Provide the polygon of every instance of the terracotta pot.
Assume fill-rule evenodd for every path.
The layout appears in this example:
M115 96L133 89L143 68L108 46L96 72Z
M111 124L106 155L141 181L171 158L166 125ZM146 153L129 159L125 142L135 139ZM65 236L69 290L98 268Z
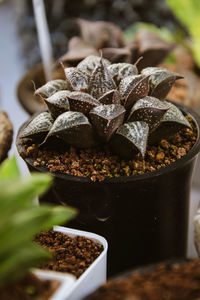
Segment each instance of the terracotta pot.
M77 218L69 223L68 225L75 228L94 232L103 236L107 239L109 245L108 252L108 274L111 275L137 265L159 261L176 257L184 257L186 253L190 188L193 169L197 155L200 149L200 141L199 137L200 127L200 121L198 116L194 112L182 105L178 105L184 113L189 114L196 125L198 133L197 141L188 154L170 165L150 173L128 177L122 177L107 179L101 182L93 182L88 178L79 177L55 173L54 176L54 182L49 192L40 199L41 202L47 202L65 205L66 204L78 208L79 214ZM41 167L34 167L33 163L33 159L27 158L25 161L31 171L48 172L47 168ZM19 153L22 151L22 143L19 130L17 145Z

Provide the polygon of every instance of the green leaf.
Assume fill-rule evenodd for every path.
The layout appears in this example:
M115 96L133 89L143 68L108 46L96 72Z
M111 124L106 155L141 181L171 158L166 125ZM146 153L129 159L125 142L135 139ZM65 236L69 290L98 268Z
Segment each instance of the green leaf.
M11 158L6 160L1 164L0 171L0 180L11 180L20 178L20 173L17 165L16 158L17 157L13 156Z
M69 207L60 206L58 207L53 207L46 205L36 206L33 202L34 197L45 192L52 182L52 176L48 174L34 174L26 178L20 178L15 158L11 158L6 160L0 168L0 245L0 285L6 284L9 281L14 280L30 271L30 268L34 267L45 260L50 257L48 253L36 245L33 241L34 236L41 231L49 229L56 225L63 224L76 215L76 210Z
M124 36L127 41L132 41L137 32L141 29L147 29L157 34L166 41L171 42L175 42L173 34L166 28L164 27L158 28L156 25L148 23L140 22L138 22L131 25L124 31Z

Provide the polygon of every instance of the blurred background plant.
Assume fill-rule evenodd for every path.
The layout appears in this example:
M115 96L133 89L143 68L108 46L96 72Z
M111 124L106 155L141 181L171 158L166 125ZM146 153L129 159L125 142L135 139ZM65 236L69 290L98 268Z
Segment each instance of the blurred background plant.
M48 21L54 53L54 58L57 58L67 51L69 40L74 36L80 36L80 27L75 23L73 18L81 18L92 21L102 20L112 22L124 30L129 26L137 22L141 22L152 23L159 27L167 27L172 33L180 27L184 32L185 28L181 24L174 16L164 0L99 0L85 0L81 1L81 6L79 0L69 1L71 0L61 0L57 1L49 0L45 0L46 13ZM32 0L17 0L15 3L17 9L19 33L23 43L24 53L29 53L28 58L26 62L28 67L35 65L40 60L39 47L37 41L37 36L34 17L33 13Z
M37 206L34 201L35 197L42 194L48 189L52 182L52 177L47 174L34 174L25 178L21 178L19 172L16 162L16 158L12 156L12 158L5 160L0 167L0 246L0 286L4 285L9 282L17 279L30 271L30 268L36 267L45 260L51 258L50 253L34 243L33 240L34 236L41 231L52 228L52 226L65 223L76 215L76 210L69 207L52 207L48 205Z
M200 68L200 1L198 0L167 0L167 2L172 11L174 15L186 28L189 34L189 37L185 35L183 31L182 30L183 43L190 48L194 56L195 61L198 67Z

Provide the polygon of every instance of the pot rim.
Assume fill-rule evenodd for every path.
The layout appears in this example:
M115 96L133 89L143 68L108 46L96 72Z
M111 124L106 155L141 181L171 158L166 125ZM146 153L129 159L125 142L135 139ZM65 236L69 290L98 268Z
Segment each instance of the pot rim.
M190 151L185 155L181 158L167 166L161 168L152 172L147 172L143 174L138 174L131 176L123 176L112 178L106 178L102 181L98 182L94 182L88 177L83 177L66 174L61 173L57 172L57 173L50 172L46 167L40 166L33 166L34 160L31 158L23 158L26 163L32 167L37 171L50 173L53 176L62 179L68 179L72 181L84 183L88 183L101 185L101 184L125 183L133 181L137 181L144 180L148 178L155 178L162 174L166 174L188 163L197 155L200 150L200 116L191 108L187 107L183 104L177 103L168 99L166 100L174 104L180 108L183 113L189 115L192 119L197 129L197 138L195 143ZM18 141L20 138L20 131L24 125L30 121L30 119L22 125L19 130L16 141L17 150L18 148Z

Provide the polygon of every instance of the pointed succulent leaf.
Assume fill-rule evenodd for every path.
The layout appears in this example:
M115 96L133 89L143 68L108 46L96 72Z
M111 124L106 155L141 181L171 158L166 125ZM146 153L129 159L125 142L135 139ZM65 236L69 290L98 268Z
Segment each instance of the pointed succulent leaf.
M70 111L76 111L81 112L86 115L88 114L91 109L99 105L100 103L90 95L88 93L80 92L71 92L69 98Z
M116 86L114 81L106 66L105 67L102 60L100 60L100 64L97 65L94 69L90 78L88 91L94 98L98 99L104 95L104 94L110 90L116 89Z
M160 122L159 126L151 133L150 138L150 143L155 143L159 141L163 138L167 138L173 135L179 131L180 130L187 127L191 129L191 125L180 110L179 108L178 108L173 104L169 102L165 101L164 103L166 103L169 107L168 111L166 112Z
M119 87L121 98L122 104L123 102L126 109L127 109L131 108L134 103L141 98L147 96L149 89L149 76L141 75L132 75L134 76L129 76L121 80Z
M100 65L101 57L96 56L92 55L90 55L83 60L77 65L77 69L83 72L89 74L87 75L91 75L93 71L96 67ZM111 63L106 59L102 58L102 59L104 66L109 66Z
M163 68L149 67L144 69L143 69L141 73L145 75L150 75L150 81L149 79L150 87L150 95L160 99L165 99L165 98L169 92L174 82L178 79L184 78L182 76L176 73L175 73Z
M66 81L65 80L57 79L56 80L52 80L48 82L44 85L37 89L35 92L36 95L41 95L41 96L46 98L49 97L58 91L63 90L64 90L68 89L68 85Z
M76 147L81 148L91 147L95 145L96 143L94 140L92 127L88 120L86 116L85 116L80 112L75 112L69 111L60 115L55 121L45 140L45 141L51 136L56 136L62 139L67 143Z
M56 117L64 112L69 110L69 105L68 98L71 92L67 90L62 90L64 91L59 91L54 94L53 95L49 97L44 99L45 103L47 104L48 108L51 113L53 117L58 118Z
M67 67L69 68L65 68L64 70L66 78L66 80L69 86L69 90L74 91L87 91L88 87L89 78L88 74L83 72L77 68L75 67Z
M124 123L126 124L120 126L111 140L111 146L115 152L116 152L121 156L125 158L130 159L138 152L144 157L146 152L147 143L149 131L149 127L148 124L142 121L135 121L137 122L132 122Z
M21 134L21 137L36 137L44 133L46 133L49 131L53 124L54 120L50 113L48 112L43 112L38 115L32 120L30 122L24 129Z
M142 121L146 122L149 126L151 130L156 127L157 127L161 119L169 108L169 106L167 102L163 102L156 98L148 96L145 97L137 101L132 108L131 112L128 118L128 122L137 121Z
M123 122L125 111L124 107L121 105L109 104L111 105L101 105L95 108L90 111L90 117L93 127L103 141L108 141L117 129Z
M119 104L121 103L120 99L120 95L118 91L119 90L111 90L107 92L101 96L98 100L100 103L105 104Z
M116 63L108 66L108 69L112 76L114 80L118 83L124 78L130 76L134 75L138 75L138 71L136 65L131 64L127 63Z

